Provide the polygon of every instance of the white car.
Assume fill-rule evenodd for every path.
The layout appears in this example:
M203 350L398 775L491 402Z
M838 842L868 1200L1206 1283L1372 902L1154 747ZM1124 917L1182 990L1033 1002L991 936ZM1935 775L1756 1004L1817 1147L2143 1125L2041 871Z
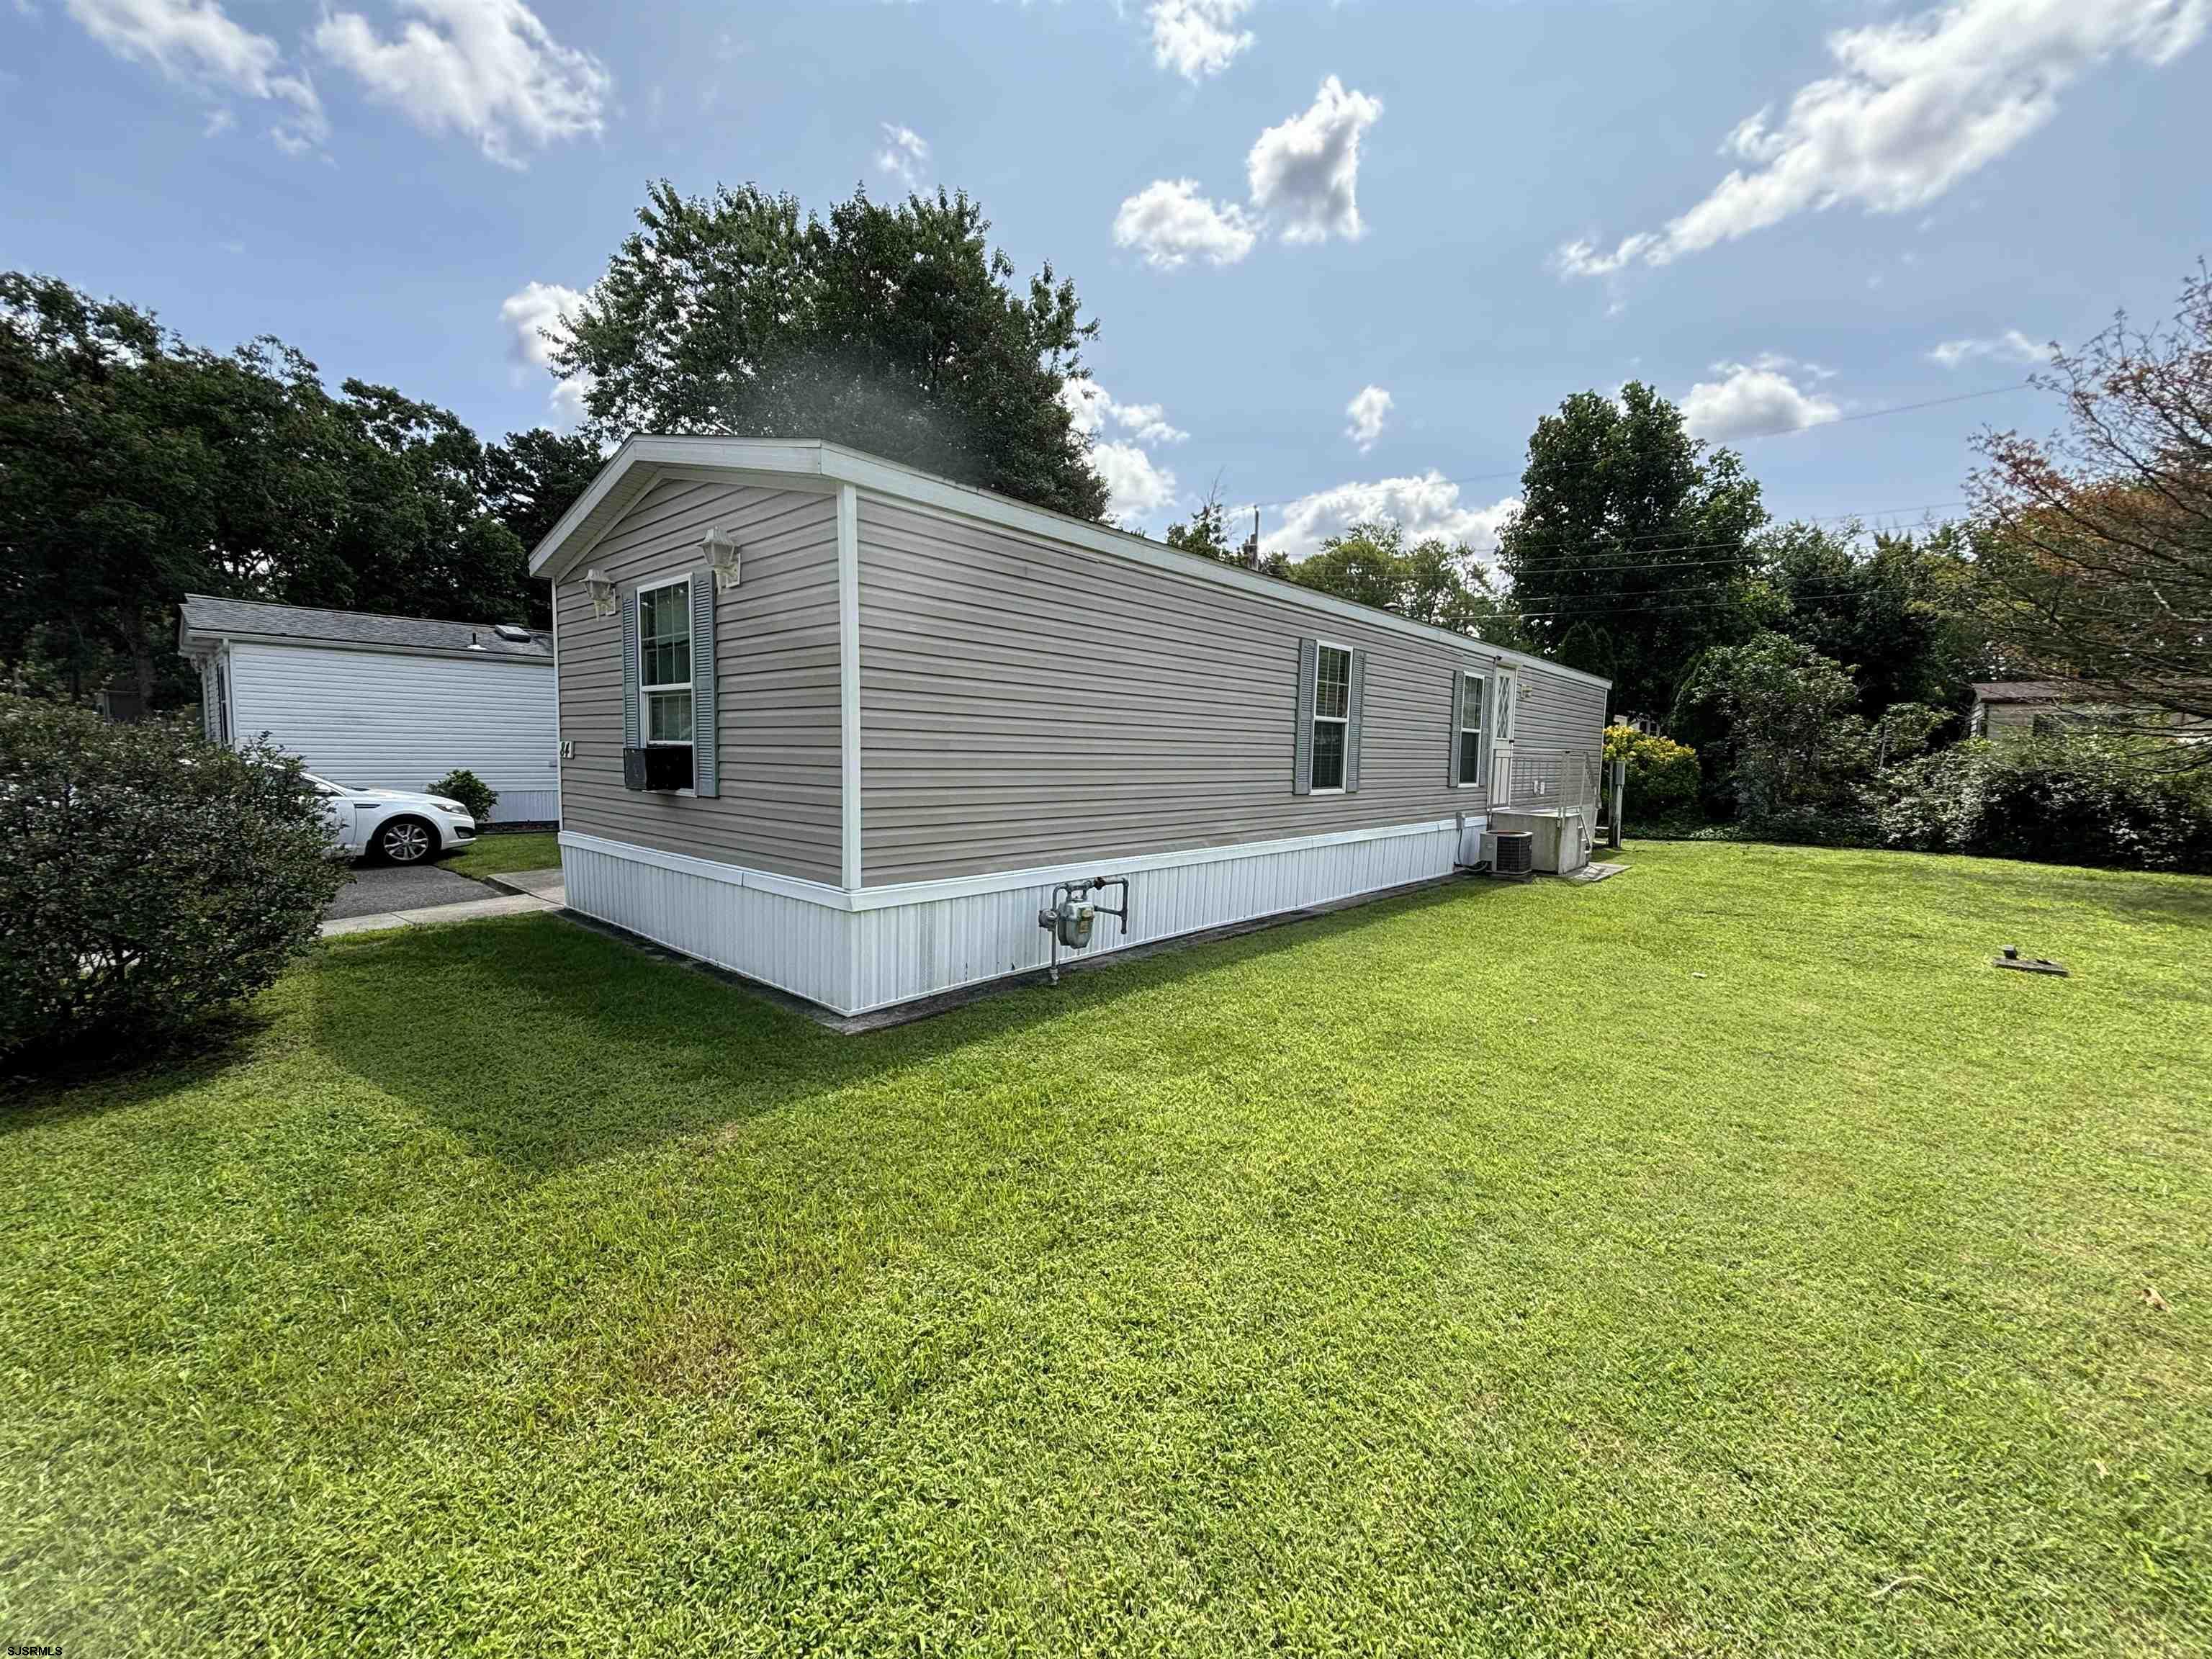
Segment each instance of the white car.
M306 775L322 799L334 836L333 857L375 857L396 865L414 865L473 842L477 827L470 810L455 800L429 794L386 789L356 789L307 773Z

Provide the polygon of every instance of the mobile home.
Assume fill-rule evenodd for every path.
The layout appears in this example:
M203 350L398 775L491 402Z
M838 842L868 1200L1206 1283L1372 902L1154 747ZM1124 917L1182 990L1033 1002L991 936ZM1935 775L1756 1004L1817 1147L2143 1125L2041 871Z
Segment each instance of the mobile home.
M312 771L351 788L422 791L457 767L474 772L498 793L492 822L545 822L558 817L551 638L515 624L471 623L237 600L191 594L180 605L179 647L201 678L203 720L210 739L232 746L265 733Z
M554 582L562 864L571 908L848 1014L1041 968L1059 951L1040 919L1064 880L1127 877L1127 923L1098 921L1087 955L1431 879L1483 858L1493 811L1562 815L1574 859L1588 856L1608 684L1593 676L824 443L640 435L627 443L532 555L532 571Z

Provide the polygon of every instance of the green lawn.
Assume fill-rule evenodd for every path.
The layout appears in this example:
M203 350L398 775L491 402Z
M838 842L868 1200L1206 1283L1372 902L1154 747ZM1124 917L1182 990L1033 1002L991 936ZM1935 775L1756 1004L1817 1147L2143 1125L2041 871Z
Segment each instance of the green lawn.
M471 877L555 868L561 863L556 835L550 832L486 833L467 848L439 860L440 866Z
M1604 885L1455 886L1018 992L892 1032L842 1039L716 982L544 916L335 941L269 994L234 1044L182 1066L0 1107L0 1632L76 1653L859 1653L2203 1654L2212 1629L2212 882L1754 846L1650 844ZM2070 981L1996 972L1985 960L2006 942L2069 960Z

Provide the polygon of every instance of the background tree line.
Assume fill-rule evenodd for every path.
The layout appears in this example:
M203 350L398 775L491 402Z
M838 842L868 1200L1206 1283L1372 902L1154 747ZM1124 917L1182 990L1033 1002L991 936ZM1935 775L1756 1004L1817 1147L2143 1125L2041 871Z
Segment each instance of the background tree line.
M588 419L575 434L535 428L488 443L451 411L358 379L328 390L313 362L279 340L260 337L223 354L185 342L145 310L31 274L0 274L0 663L14 680L81 697L112 684L132 684L157 706L189 702L198 688L174 650L176 602L185 592L461 620L549 622L545 586L526 577L526 553L588 483L611 444L639 430L826 437L1061 512L1103 518L1108 495L1060 394L1097 327L1050 266L1021 285L977 207L961 193L879 204L860 192L819 219L751 186L689 199L659 183L556 348L558 372L576 381Z
M146 312L35 276L0 275L0 652L11 678L80 695L119 679L172 704L197 693L170 643L185 591L460 619L546 621L544 588L526 578L526 554L589 482L611 444L636 430L827 437L1057 511L1102 520L1109 498L1065 397L1099 327L1048 264L1023 283L964 193L877 204L861 191L819 216L751 185L686 198L662 182L553 346L556 372L574 386L588 419L573 435L537 428L487 443L450 411L358 379L327 389L312 362L270 337L221 354L180 340ZM1354 524L1297 562L1233 537L1218 491L1165 535L1172 546L1607 675L1615 713L1650 716L1699 750L1704 811L1770 830L1863 815L1871 784L1961 737L1973 678L2051 678L2153 720L2212 717L2212 291L2200 268L2170 322L2146 334L2120 322L2040 378L2064 403L2068 430L2048 442L1989 434L1968 518L1905 533L1771 519L1741 454L1692 438L1677 408L1646 385L1571 395L1530 436L1521 497L1492 561L1384 521ZM2212 746L2162 744L2162 764L2212 761Z
M185 592L459 619L545 621L544 590L526 580L525 551L598 468L596 445L539 428L486 445L450 412L384 386L349 379L333 394L306 357L276 339L255 339L225 355L184 343L149 313L120 301L95 301L59 281L10 272L0 276L0 652L15 674L80 695L114 683L131 685L158 703L189 701L198 688L174 650L176 600Z

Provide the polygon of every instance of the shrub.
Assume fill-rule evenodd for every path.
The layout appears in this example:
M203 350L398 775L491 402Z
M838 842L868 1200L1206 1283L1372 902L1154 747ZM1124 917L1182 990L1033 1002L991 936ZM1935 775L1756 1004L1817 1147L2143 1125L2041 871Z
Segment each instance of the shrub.
M0 693L0 1057L19 1060L94 1036L118 1045L167 1032L265 987L315 939L319 915L346 873L325 856L331 837L319 800L295 763L259 744L237 753L205 743L193 726L171 720L112 726L81 708Z
M457 801L465 807L480 827L489 823L493 808L498 798L497 793L471 771L465 769L456 769L427 787L428 793Z
M2212 776L2172 770L2172 751L2137 739L2108 736L1999 744L1972 740L1893 769L1883 777L1876 803L1880 839L1890 846L2081 865L2212 873Z
M1626 726L1609 726L1605 732L1605 755L1610 760L1626 759L1628 765L1624 815L1659 822L1676 819L1693 814L1698 801L1700 776L1697 750L1662 736L1641 732Z

